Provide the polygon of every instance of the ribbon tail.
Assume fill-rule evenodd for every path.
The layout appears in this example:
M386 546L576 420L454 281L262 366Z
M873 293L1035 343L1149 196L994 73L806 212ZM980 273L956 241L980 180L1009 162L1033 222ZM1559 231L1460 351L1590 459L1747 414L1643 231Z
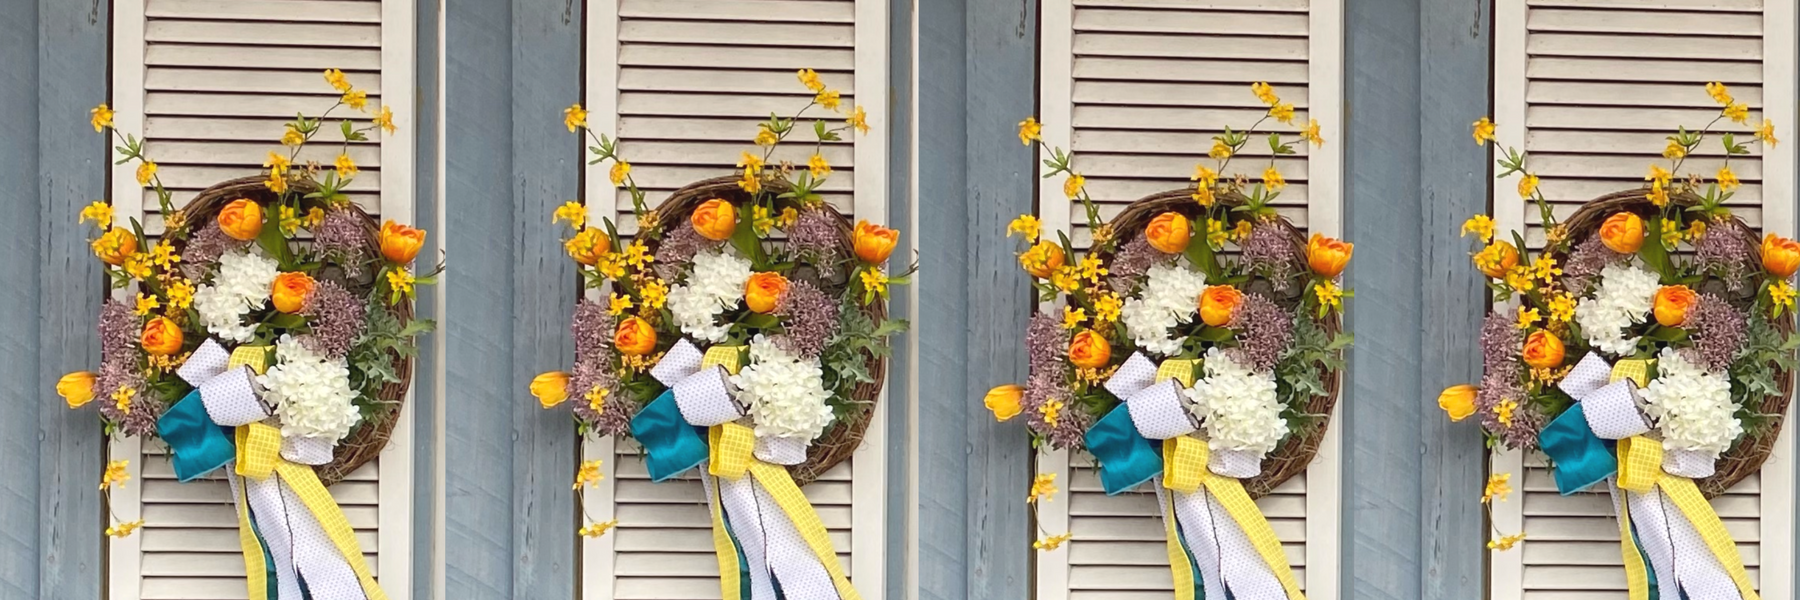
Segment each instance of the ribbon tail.
M719 567L722 599L729 600L736 599L751 600L747 563L739 550L739 543L727 525L718 482L703 471L700 475L710 508L712 538Z
M1675 547L1679 557L1686 559L1676 566L1688 565L1691 570L1682 570L1677 573L1679 587L1694 600L1707 600L1730 597L1726 593L1734 586L1740 600L1760 600L1749 578L1736 545L1716 513L1689 478L1665 475L1659 482L1659 487L1684 518L1672 518L1679 532L1685 528L1690 535L1676 538L1690 540L1698 537L1704 548ZM1706 554L1710 554L1714 561L1703 560ZM1689 587L1688 580L1693 580L1696 585Z
M1166 542L1168 557L1170 562L1176 600L1205 600L1205 595L1199 568L1185 536L1181 531L1173 500L1168 496L1172 493L1160 485L1154 485L1165 528Z
M1279 540L1258 507L1236 479L1209 474L1203 479L1209 509L1227 514L1236 527L1219 526L1221 552L1233 554L1253 552L1261 558L1261 565L1252 567L1248 561L1225 561L1227 567L1240 567L1237 572L1224 574L1233 597L1239 600L1272 600L1284 597L1288 600L1305 600L1297 580L1293 575ZM1255 594L1236 592L1240 581L1256 586ZM1264 578L1265 574L1275 581L1271 582Z
M770 533L783 537L790 535L797 537L817 562L816 566L795 567L794 572L810 580L818 575L810 569L822 569L839 600L860 600L860 595L850 583L831 543L827 531L812 505L801 492L784 467L756 461L750 466L752 478L758 487L759 499L771 501L778 506L784 518L771 520L774 525ZM797 600L812 598L832 598L818 590L799 590L783 579L782 590L787 597ZM772 567L780 568L783 564L804 565L802 561L771 561ZM791 559L793 553L782 557ZM788 542L777 537L776 541Z
M1622 562L1625 570L1629 600L1657 600L1657 595L1654 589L1656 578L1652 569L1653 564L1647 556L1648 552L1642 545L1629 509L1627 492L1609 482L1608 488L1611 494L1620 532Z
M272 586L276 579L273 567L273 561L266 550L262 539L253 525L246 496L245 481L227 469L227 480L232 492L237 521L239 542L245 565L246 581L249 600L278 600L280 591Z

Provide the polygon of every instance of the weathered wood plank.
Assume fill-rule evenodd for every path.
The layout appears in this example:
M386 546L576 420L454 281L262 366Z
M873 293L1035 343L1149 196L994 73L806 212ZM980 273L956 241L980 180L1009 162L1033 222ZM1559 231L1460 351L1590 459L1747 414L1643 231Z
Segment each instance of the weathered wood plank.
M0 456L37 457L40 412L54 411L49 390L40 387L38 304L40 300L40 219L27 217L0 220L0 252L19 259L0 261L0 279L10 283L0 287L0 304L27 309L0 311L0 380L23 383L0 390L0 409L10 416L0 420ZM30 183L39 176L38 147L39 74L38 63L38 9L36 0L0 0L0 55L14 58L0 61L0 112L8 116L0 121L0 180ZM0 460L0 481L10 482L0 490L0 598L11 599L38 598L42 546L39 525L39 460ZM0 186L0 208L16 215L35 215L40 209L40 186L24 184Z
M100 355L93 322L106 288L87 246L88 229L74 220L82 206L105 196L109 145L87 125L88 109L107 97L109 12L103 4L45 2L38 7L37 67L44 76L38 81L36 119L38 218L17 220L37 230L17 236L37 239L37 252L13 256L36 256L37 273L37 302L24 301L8 306L36 306L38 338L17 364L36 364L36 376L17 379L19 399L38 409L37 435L17 439L32 446L14 457L36 457L38 497L35 527L39 545L34 556L39 563L36 598L98 598L102 579L101 504L91 479L100 471L104 451L98 423L91 412L62 410L51 391L58 377L69 371L95 369Z
M445 598L441 586L443 529L440 518L443 508L445 463L442 456L443 412L439 374L443 362L443 292L437 285L420 288L416 308L419 317L437 320L439 329L421 339L414 380L413 426L414 486L412 521L412 587L414 598ZM427 237L421 256L442 256L445 231L441 228L443 208L438 184L442 175L438 170L440 143L438 130L441 83L439 78L441 9L440 0L415 0L414 21L416 105L413 124L416 146L413 157L415 172L415 222L438 231Z

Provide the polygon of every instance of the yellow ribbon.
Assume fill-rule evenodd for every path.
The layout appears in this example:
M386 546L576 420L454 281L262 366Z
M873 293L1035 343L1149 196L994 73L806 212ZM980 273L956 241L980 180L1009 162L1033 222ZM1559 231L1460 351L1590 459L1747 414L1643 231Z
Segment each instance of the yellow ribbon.
M1194 568L1188 552L1181 542L1180 535L1178 531L1173 499L1169 499L1163 506L1163 519L1165 523L1166 545L1174 582L1176 600L1195 600L1195 583L1193 579Z
M1237 525L1245 534L1261 558L1282 585L1291 600L1305 600L1288 563L1280 542L1263 515L1237 479L1214 474L1206 466L1210 456L1210 450L1204 441L1185 436L1164 440L1164 487L1183 493L1192 493L1203 487L1216 498Z
M1662 469L1663 449L1661 442L1640 435L1618 441L1619 471L1616 484L1626 491L1642 494L1659 487L1688 520L1733 581L1744 600L1758 600L1759 596L1754 589L1735 544L1714 510L1690 479L1665 473ZM1617 511L1620 523L1622 555L1625 563L1631 600L1648 600L1648 582L1643 563L1631 533L1629 512L1622 504Z

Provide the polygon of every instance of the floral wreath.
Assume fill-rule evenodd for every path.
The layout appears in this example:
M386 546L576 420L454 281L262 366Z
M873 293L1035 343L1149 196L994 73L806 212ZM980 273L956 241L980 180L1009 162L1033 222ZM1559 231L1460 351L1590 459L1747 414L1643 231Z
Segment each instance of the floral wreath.
M73 372L59 380L57 391L73 409L97 399L107 435L158 439L169 446L177 479L187 482L224 467L237 500L245 555L271 567L249 571L253 598L300 587L301 575L314 590L333 587L381 597L326 487L376 455L387 442L410 381L415 337L433 329L433 322L412 317L413 286L432 283L436 274L415 275L408 269L422 247L426 232L390 221L380 226L342 192L359 172L348 148L377 130L396 131L391 110L385 105L363 122L341 119L342 143L332 166L295 163L338 108L367 112L366 92L353 88L344 73L332 68L323 75L342 97L317 119L301 115L285 124L281 152L269 151L265 175L215 184L178 210L140 139L112 128L113 111L103 103L90 112L95 132L112 130L122 162L137 162L136 181L155 191L166 231L153 240L137 220L117 225L110 205L94 201L79 216L100 229L91 244L114 289L137 288L134 301L105 300L97 324L103 352L99 372ZM109 462L100 484L111 513L110 491L129 479L128 460ZM264 537L281 540L315 537L332 542L330 548L270 548ZM115 515L106 533L123 538L143 526L145 521L119 522ZM334 575L314 575L315 567L330 570Z
M1250 502L1306 467L1326 426L1350 334L1337 331L1343 298L1352 295L1337 283L1351 256L1353 245L1316 234L1308 240L1270 205L1286 185L1274 159L1296 153L1279 132L1266 134L1271 155L1258 183L1221 176L1268 119L1292 125L1295 110L1263 82L1252 89L1270 109L1251 129L1215 135L1209 163L1196 166L1193 186L1138 199L1109 222L1103 220L1068 152L1051 147L1044 177L1064 176L1064 193L1084 206L1094 245L1081 259L1066 233L1047 241L1036 218L1026 214L1013 221L1008 231L1025 239L1019 259L1041 301L1062 300L1061 313L1032 316L1025 336L1030 365L1027 384L995 387L983 401L1001 422L1022 415L1036 447L1087 450L1097 458L1105 491L1113 495L1154 478L1175 495L1164 504L1170 529L1171 556L1198 559L1198 572L1174 560L1177 593L1188 599L1225 585L1240 600L1299 596L1290 572L1266 523ZM1218 555L1220 539L1247 535L1259 549L1274 543L1277 554L1239 562L1223 570L1203 555ZM1183 507L1238 502L1248 513L1233 513L1235 527L1222 521L1202 524ZM1039 475L1027 500L1034 505L1056 493L1054 475ZM1019 139L1028 146L1039 140L1040 124L1029 118L1020 125ZM1312 120L1296 137L1322 146L1318 123ZM1037 540L1035 547L1052 551L1071 538L1067 533Z
M1697 132L1683 128L1667 138L1662 161L1651 165L1643 188L1607 194L1584 205L1566 220L1557 219L1523 153L1505 147L1497 160L1500 178L1519 175L1518 194L1538 207L1545 230L1544 249L1533 257L1522 235L1497 240L1493 220L1478 214L1462 226L1481 243L1472 263L1487 277L1495 307L1481 329L1484 375L1479 385L1456 385L1442 392L1438 402L1454 422L1477 416L1490 447L1542 452L1550 461L1559 491L1568 496L1602 483L1613 492L1631 589L1648 589L1650 577L1696 597L1755 597L1742 582L1743 565L1718 520L1706 501L1760 468L1770 451L1790 397L1795 358L1793 274L1800 265L1800 244L1769 233L1762 240L1725 205L1740 185L1731 160L1751 153L1747 145L1776 143L1773 124L1765 119L1748 140L1714 130L1724 121L1747 124L1749 107L1734 100L1724 84L1709 83L1706 90L1722 108L1713 121ZM1686 162L1709 136L1718 139L1725 158L1713 177L1681 174ZM1668 551L1703 539L1712 546L1693 550L1716 561L1675 572ZM1510 474L1494 474L1481 497L1484 506L1511 493ZM1496 533L1488 547L1504 552L1524 539L1525 533ZM1494 140L1494 124L1485 117L1475 123L1473 137L1483 146ZM1661 501L1681 508L1681 517L1667 517ZM1671 537L1669 531L1685 527L1699 535ZM1647 525L1667 520L1671 528Z
M631 438L645 446L647 468L657 482L699 466L715 511L715 531L737 542L717 549L722 555L767 553L767 567L753 564L748 579L722 581L728 597L738 597L740 585L762 599L767 582L779 580L790 598L796 575L784 570L797 561L833 571L837 560L812 548L782 549L761 530L769 522L790 521L805 538L810 505L739 506L732 494L775 494L804 485L849 456L860 443L882 385L890 335L906 330L907 322L886 317L888 285L907 283L915 265L894 276L885 270L899 232L863 221L853 226L818 193L832 172L822 146L869 127L862 106L847 112L840 126L806 114L815 107L838 113L842 108L839 92L827 88L816 72L805 68L797 74L814 98L791 117L774 116L758 125L754 150L741 153L739 175L700 181L676 191L656 209L647 204L617 141L586 127L586 112L578 104L565 111L565 126L586 131L594 164L611 163L610 180L630 193L638 232L627 244L609 218L591 224L581 203L569 202L557 209L553 221L568 221L573 234L564 243L587 288L604 292L605 300L580 300L571 322L577 352L572 372L547 372L532 380L531 391L545 409L569 401L580 434ZM809 119L814 140L807 164L771 163L774 151ZM575 479L577 494L600 478L600 461L585 461ZM599 537L618 523L585 523L579 534ZM833 593L852 597L847 581L835 575Z

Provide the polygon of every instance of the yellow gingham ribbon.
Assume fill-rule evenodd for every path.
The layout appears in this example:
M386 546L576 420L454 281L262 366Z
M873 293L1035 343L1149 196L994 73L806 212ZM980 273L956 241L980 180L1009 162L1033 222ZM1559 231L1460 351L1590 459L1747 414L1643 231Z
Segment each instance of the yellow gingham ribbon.
M1174 508L1175 502L1171 498L1163 504L1162 510L1165 527L1167 552L1174 581L1175 596L1177 600L1195 600L1194 566L1177 530L1177 519Z
M240 500L235 503L238 526L238 537L244 562L250 600L267 600L267 560L251 523L248 510L248 492L246 482L240 479L235 481L235 496Z
M740 598L743 594L737 547L725 525L720 486L715 484L710 486L708 503L710 507L712 539L719 568L722 599Z
M1735 544L1714 510L1689 478L1665 474L1658 482L1663 491L1674 503L1688 520L1733 581L1744 600L1760 600L1754 589Z
M748 470L753 457L755 441L754 431L750 427L734 422L709 427L709 463L708 470L711 475L734 480L741 478Z
M1160 364L1153 380L1159 383L1165 380L1174 379L1181 383L1184 388L1193 386L1198 374L1201 363L1200 359L1167 359Z
M1206 466L1210 457L1210 449L1204 441L1184 436L1164 440L1165 471L1164 475L1165 487L1190 494L1202 486L1217 499L1251 543L1270 570L1281 584L1291 600L1305 600L1303 595L1288 563L1280 542L1263 515L1237 479L1212 473ZM1190 478L1197 479L1200 484L1187 490L1171 487L1168 482L1179 479L1184 482ZM1180 439L1193 439L1194 444L1181 443ZM1176 454L1185 455L1173 461L1169 457ZM1177 474L1171 468L1187 471Z
M1163 453L1164 463L1163 486L1167 489L1188 493L1194 493L1202 483L1201 473L1208 471L1207 466L1209 454L1206 441L1188 436L1180 436L1163 440Z
M750 472L771 496L793 524L815 556L830 576L841 600L860 600L860 596L848 580L828 536L827 531L813 507L793 481L786 468L752 459Z

